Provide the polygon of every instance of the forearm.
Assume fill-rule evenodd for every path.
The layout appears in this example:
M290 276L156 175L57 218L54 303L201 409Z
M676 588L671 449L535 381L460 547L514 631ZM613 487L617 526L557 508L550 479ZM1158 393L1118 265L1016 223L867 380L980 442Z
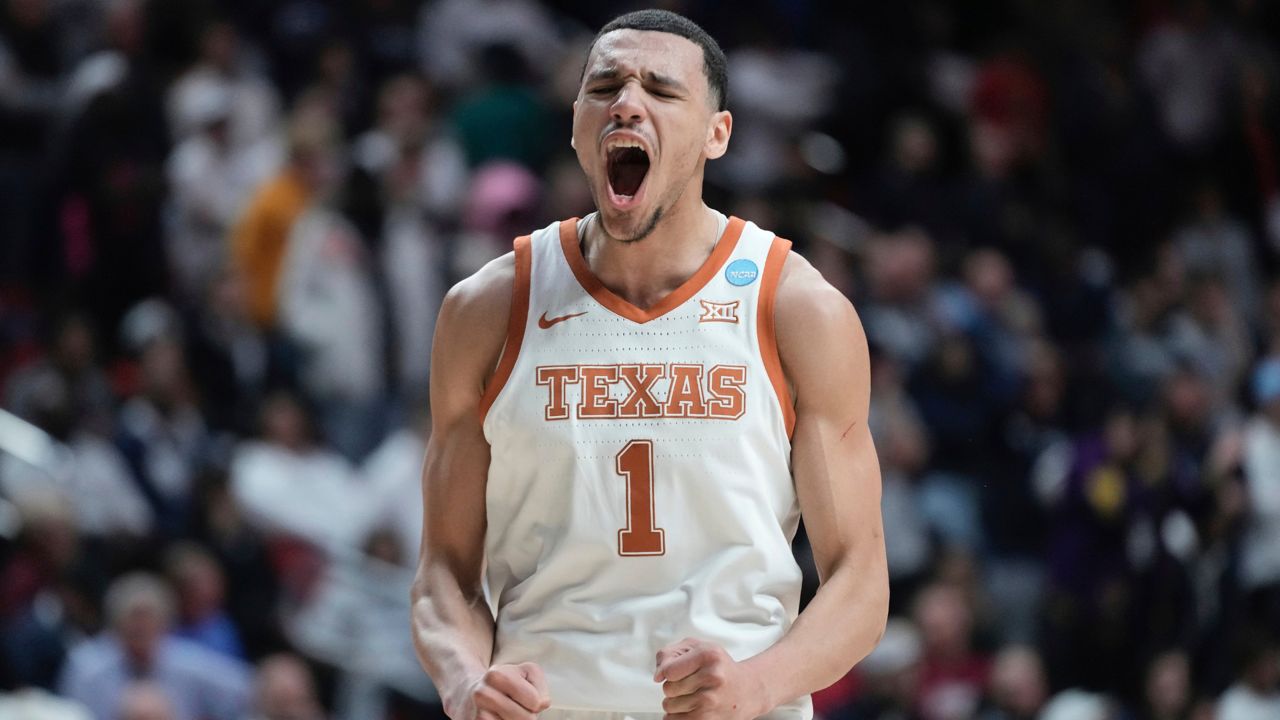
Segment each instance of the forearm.
M884 629L888 610L887 584L883 578L869 578L852 566L841 566L824 581L813 598L783 638L766 650L743 663L759 681L765 692L768 706L766 711L799 697L830 686L842 677L877 645Z
M486 672L491 662L494 637L494 619L482 595L464 592L453 574L441 568L422 571L414 584L412 611L413 638L417 657L439 691L447 713L451 715L459 694L469 687Z

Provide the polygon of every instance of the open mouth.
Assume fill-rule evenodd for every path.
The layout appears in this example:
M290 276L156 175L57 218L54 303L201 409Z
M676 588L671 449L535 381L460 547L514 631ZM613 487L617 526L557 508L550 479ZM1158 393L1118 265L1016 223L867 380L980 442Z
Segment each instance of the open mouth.
M607 152L607 174L611 192L622 205L633 199L639 192L650 166L650 161L646 152L637 144L624 143L613 147Z

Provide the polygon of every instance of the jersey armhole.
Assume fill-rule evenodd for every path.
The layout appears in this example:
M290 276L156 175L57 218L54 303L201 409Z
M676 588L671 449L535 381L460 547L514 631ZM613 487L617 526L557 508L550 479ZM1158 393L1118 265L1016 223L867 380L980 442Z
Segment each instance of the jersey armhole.
M513 370L521 347L527 323L530 295L531 265L531 236L521 236L513 242L515 266L512 301L505 341L497 367L482 396L478 410L482 425L489 410L505 385Z
M786 239L775 236L766 257L757 309L757 334L760 355L780 406L787 437L792 437L796 420L794 405L782 367L776 339L774 310L777 289L783 268L792 244Z

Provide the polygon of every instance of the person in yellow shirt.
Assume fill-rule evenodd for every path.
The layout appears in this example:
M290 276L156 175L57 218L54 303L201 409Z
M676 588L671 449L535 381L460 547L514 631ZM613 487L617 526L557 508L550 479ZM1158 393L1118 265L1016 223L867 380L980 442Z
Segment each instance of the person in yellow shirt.
M336 180L338 167L336 152L338 133L334 122L321 111L314 109L297 113L289 129L287 162L277 176L260 187L254 194L231 234L231 260L247 282L251 318L263 329L272 328L276 323L278 281L290 231L303 211Z

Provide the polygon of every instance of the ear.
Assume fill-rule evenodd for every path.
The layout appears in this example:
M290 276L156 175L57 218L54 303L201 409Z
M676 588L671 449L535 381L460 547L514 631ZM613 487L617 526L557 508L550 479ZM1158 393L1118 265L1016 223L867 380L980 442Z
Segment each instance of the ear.
M707 159L717 159L724 155L727 150L732 130L732 114L727 111L718 111L712 116L712 120L708 130L707 137L704 147L704 153Z

